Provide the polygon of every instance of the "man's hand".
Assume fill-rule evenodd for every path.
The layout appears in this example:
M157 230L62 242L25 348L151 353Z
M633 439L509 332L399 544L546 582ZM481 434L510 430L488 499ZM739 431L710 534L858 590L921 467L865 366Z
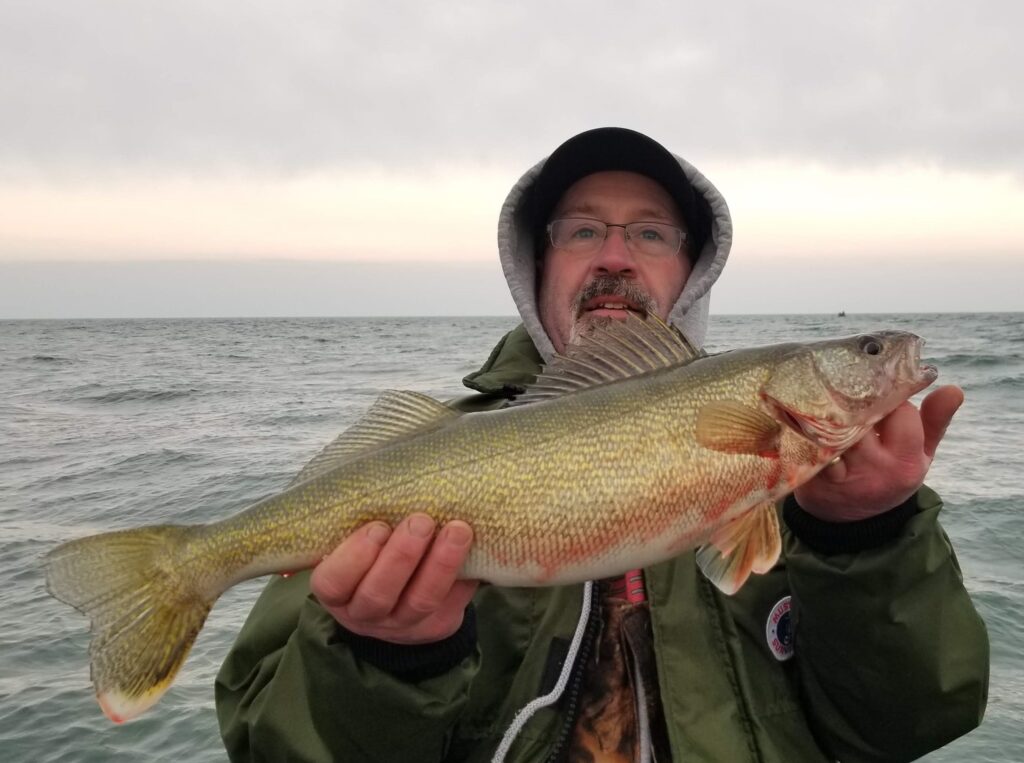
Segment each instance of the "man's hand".
M795 491L796 500L805 511L823 520L837 522L860 520L891 510L911 497L923 483L937 448L952 418L964 399L962 390L955 386L943 386L932 391L922 402L920 412L909 402L904 403L875 425L874 430L842 455L841 459L821 472Z
M398 644L415 644L436 642L454 634L462 624L465 611L480 581L457 580L456 576L467 556L472 542L472 530L465 522L451 521L434 538L435 521L425 514L413 514L392 530L383 522L370 522L346 539L316 567L311 578L312 592L333 617L350 632Z

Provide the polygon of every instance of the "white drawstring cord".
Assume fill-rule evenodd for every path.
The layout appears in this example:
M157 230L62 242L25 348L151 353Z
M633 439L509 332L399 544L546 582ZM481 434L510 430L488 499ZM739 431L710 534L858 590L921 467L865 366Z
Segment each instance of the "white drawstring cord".
M563 666L557 682L550 692L531 701L519 710L503 737L492 759L492 763L502 763L514 741L525 725L537 711L553 704L560 698L566 687L584 635L591 608L593 581L588 581L584 584L583 603L580 618L565 658Z

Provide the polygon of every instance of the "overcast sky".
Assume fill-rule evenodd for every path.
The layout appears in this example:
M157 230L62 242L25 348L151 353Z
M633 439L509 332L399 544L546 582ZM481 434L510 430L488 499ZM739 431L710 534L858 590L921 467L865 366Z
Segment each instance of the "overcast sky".
M502 199L519 175L568 136L590 127L614 123L645 131L697 165L728 199L736 228L734 254L711 309L731 312L932 309L1024 309L1011 283L1024 283L1024 55L1019 44L1024 2L741 2L694 5L677 2L379 2L77 2L0 0L0 317L87 317L91 315L374 314L512 312L495 261L495 222ZM324 278L338 279L334 301Z

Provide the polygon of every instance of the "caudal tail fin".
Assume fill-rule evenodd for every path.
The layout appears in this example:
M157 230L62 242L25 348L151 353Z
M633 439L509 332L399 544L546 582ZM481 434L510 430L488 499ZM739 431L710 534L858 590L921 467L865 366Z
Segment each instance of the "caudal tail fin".
M185 540L195 529L182 526L156 526L103 534L70 541L49 552L44 561L49 594L74 607L90 618L92 637L90 648L91 676L100 706L108 718L118 723L137 716L156 702L166 692L186 657L216 597L210 600L185 581L196 578L178 562Z

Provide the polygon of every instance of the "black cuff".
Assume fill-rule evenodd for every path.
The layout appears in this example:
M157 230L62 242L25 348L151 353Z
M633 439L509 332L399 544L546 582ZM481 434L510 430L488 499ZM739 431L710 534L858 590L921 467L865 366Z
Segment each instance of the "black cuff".
M357 658L404 681L418 682L444 674L455 667L474 651L477 640L475 609L472 604L466 609L462 625L454 634L438 642L410 645L396 644L352 633L338 623L336 635L328 643L345 643Z
M816 517L801 508L792 494L786 497L783 507L783 518L792 533L814 551L825 554L853 553L879 547L897 538L908 521L918 510L916 493L904 503L884 513L858 521L848 522L829 522Z

